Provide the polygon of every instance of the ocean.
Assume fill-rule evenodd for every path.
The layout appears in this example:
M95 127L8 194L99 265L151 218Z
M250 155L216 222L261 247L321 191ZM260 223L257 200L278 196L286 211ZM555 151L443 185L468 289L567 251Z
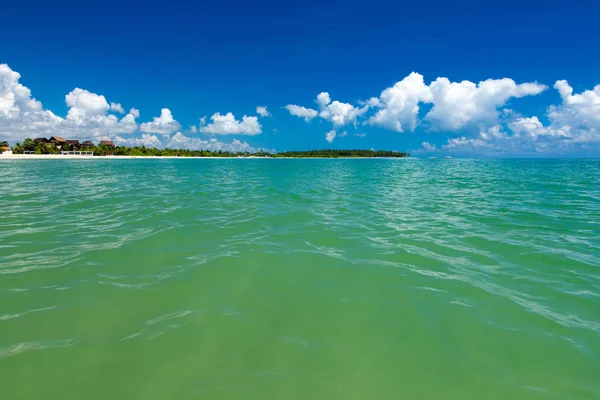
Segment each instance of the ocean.
M0 160L0 398L7 399L594 399L600 398L600 160L177 159L109 160Z

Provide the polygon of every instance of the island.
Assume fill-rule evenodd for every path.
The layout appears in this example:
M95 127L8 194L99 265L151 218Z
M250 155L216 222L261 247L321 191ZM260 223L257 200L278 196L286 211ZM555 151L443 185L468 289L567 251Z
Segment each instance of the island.
M238 158L250 157L257 158L401 158L411 156L406 152L381 150L367 150L363 149L347 150L329 149L298 151L268 152L262 149L256 152L235 152L219 150L207 150L173 149L166 148L162 149L140 146L131 147L117 146L110 140L102 140L96 145L91 141L67 140L59 136L54 136L49 139L43 138L27 139L22 143L17 143L12 149L12 154L21 155L58 155L101 156L157 157L187 157Z

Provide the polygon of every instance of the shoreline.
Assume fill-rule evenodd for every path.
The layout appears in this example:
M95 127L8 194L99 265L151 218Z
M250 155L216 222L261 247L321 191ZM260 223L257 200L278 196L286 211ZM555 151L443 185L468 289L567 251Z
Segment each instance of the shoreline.
M410 159L414 160L419 158L415 157L260 157L256 156L244 157L189 157L167 156L92 156L70 155L60 155L54 154L50 155L32 154L14 154L10 155L0 155L0 160L24 160L29 159L38 160L42 159L47 160L67 159L72 160L100 160L104 159L113 160L117 159L121 160L126 159L151 159L155 160L160 159Z

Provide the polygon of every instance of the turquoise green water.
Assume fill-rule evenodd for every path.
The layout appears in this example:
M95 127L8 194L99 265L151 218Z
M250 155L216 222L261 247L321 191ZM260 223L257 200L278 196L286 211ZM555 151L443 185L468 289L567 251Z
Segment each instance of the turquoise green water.
M0 160L0 399L600 399L600 160L214 160Z

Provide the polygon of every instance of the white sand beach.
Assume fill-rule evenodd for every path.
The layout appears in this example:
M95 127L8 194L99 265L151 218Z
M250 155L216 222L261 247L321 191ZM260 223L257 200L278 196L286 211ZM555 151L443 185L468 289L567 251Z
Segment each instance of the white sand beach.
M254 156L246 157L188 157L166 156L102 156L80 155L70 155L54 154L50 155L34 154L8 154L4 153L0 155L0 160L33 160L31 159L39 160L52 160L67 159L74 160L72 159L81 160L108 160L139 159L245 159L266 158L268 157L252 157Z

